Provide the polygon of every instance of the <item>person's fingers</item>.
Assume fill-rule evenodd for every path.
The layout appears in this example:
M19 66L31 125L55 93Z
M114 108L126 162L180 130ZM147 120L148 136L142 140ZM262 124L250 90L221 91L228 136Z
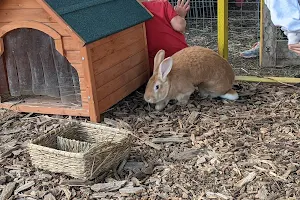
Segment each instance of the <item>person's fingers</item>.
M291 50L294 52L298 54L299 56L300 54L300 50Z
M296 51L300 51L300 48L298 47L294 47L296 48L291 48L290 50Z
M184 5L185 10L189 5L190 1L190 0L187 0L185 4Z
M180 5L181 5L182 8L184 5L184 0L182 0Z
M190 9L190 4L189 7L188 5L186 9L185 9L187 13Z
M178 0L177 2L177 6L181 5L181 0Z
M300 43L296 43L298 44L292 44L288 45L288 49L298 54L299 56L300 54Z
M289 49L292 50L300 50L300 45L289 45Z
M293 49L291 50L297 53L299 53L300 51L300 49Z
M298 44L290 44L287 46L292 47L300 47L300 43L296 43Z
M300 45L298 44L294 44L296 45L288 45L288 48L292 51L298 54L299 56L300 54Z

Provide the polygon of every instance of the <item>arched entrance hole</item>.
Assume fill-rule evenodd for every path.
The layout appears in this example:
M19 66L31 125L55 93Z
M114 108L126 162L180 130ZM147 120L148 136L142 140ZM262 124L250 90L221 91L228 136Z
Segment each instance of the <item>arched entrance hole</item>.
M81 106L81 94L78 74L75 68L69 63L67 59L58 52L55 47L55 43L52 37L38 30L27 28L19 28L6 33L3 39L4 47L4 52L1 57L0 66L0 79L3 79L3 72L5 72L7 84L6 86L8 95L2 98L2 102L9 101L15 101L16 98L32 103L43 104L60 104L74 106ZM0 81L1 86L0 91L3 93L5 86L2 81Z

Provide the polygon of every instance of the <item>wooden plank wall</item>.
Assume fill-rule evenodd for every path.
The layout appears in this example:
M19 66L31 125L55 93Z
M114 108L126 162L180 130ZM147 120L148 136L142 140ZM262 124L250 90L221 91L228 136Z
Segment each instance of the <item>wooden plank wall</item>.
M78 81L74 83L73 78L78 79L77 73L72 73L72 67L65 57L59 54L55 48L53 39L48 35L40 31L36 30L23 28L11 31L5 35L4 40L5 50L4 54L11 96L32 95L44 95L52 97L60 98L62 103L66 104L73 103L77 105L82 102L77 100L77 93L75 96L75 88L79 87Z
M65 52L65 56L72 65L77 70L80 82L82 101L84 108L88 108L88 102L84 77L82 66L82 62L80 54L81 47L80 42L73 40L68 32L65 27L60 26L38 3L34 0L0 0L0 28L5 25L11 22L18 21L22 21L31 20L40 22L54 29L62 36L62 40L64 47Z
M22 21L31 20L40 22L56 30L62 37L62 39L66 56L70 63L75 64L81 63L80 50L81 49L80 44L78 41L73 40L68 32L65 28L61 26L55 21L52 18L35 0L3 0L0 4L0 27L14 21Z
M95 42L89 46L91 52L92 52L91 56L97 91L97 98L100 112L103 112L138 88L148 80L149 72L149 66L148 62L146 40L144 32L144 28L142 24L138 25L108 37L99 41Z
M8 93L8 91L9 93L7 80L5 68L3 60L3 56L0 56L0 95L6 93ZM0 102L1 104L1 100Z

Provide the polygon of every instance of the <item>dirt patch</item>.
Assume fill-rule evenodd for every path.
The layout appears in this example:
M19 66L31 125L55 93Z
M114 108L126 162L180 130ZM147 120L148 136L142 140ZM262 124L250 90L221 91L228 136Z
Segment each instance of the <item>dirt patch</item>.
M143 99L143 87L129 96L105 113L105 122L108 126L121 127L131 130L137 136L129 159L123 162L116 171L112 171L99 177L92 182L82 182L63 175L37 170L32 167L25 146L28 141L55 128L60 126L58 119L63 117L31 114L22 114L4 110L0 111L1 134L0 139L0 191L11 199L149 199L287 199L300 199L299 177L300 173L300 127L300 102L299 89L283 86L252 83L245 83L236 85L241 97L236 103L218 99L201 99L197 94L193 95L188 106L184 107L177 106L173 101L164 112L156 112L152 105L148 105ZM77 120L86 120L81 117Z

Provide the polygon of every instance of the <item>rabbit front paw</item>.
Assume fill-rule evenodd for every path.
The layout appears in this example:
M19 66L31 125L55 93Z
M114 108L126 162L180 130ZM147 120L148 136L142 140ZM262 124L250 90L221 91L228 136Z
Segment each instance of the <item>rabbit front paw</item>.
M187 105L190 98L190 94L186 95L178 95L177 98L178 103L183 106Z
M158 111L160 111L164 109L168 103L168 101L162 101L160 102L155 105L155 109Z

